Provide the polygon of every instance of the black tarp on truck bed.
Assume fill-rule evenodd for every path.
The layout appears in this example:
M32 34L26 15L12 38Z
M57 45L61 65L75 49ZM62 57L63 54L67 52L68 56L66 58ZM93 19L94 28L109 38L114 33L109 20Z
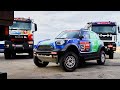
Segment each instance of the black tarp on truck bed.
M14 11L0 11L0 25L9 26L13 24L14 16Z

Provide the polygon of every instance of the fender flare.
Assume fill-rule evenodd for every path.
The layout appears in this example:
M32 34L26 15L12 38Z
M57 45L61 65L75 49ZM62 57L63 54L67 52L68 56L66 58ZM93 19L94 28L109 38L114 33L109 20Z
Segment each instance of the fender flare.
M67 44L61 51L65 51L71 46L72 46L76 47L79 52L79 49L77 45L73 43L69 43L71 44Z
M100 45L98 49L98 55L100 53L102 49L105 51L105 46L101 45Z

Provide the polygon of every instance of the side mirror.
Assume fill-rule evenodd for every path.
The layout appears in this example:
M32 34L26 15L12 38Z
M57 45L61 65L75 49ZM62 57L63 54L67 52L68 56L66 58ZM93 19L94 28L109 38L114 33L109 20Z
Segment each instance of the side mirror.
M37 31L37 24L33 24L35 25L35 31Z
M118 33L120 33L120 29L118 25Z
M84 37L80 35L79 37L82 41L82 37L83 39Z

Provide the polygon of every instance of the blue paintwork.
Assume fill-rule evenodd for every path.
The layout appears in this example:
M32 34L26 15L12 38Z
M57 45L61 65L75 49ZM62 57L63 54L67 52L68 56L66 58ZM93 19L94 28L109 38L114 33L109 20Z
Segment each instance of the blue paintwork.
M52 40L48 39L40 41L39 41L37 45L35 45L36 50L37 49L39 45L50 45L54 47L54 49L60 50L64 49L67 45L75 45L79 50L80 48L80 42L86 42L84 41L90 42L90 40L84 39L81 40L76 38L71 38L73 39L54 39ZM64 40L66 42L62 45L58 45L56 44L56 40ZM89 52L93 50L89 49L91 50ZM89 46L91 47L91 45Z

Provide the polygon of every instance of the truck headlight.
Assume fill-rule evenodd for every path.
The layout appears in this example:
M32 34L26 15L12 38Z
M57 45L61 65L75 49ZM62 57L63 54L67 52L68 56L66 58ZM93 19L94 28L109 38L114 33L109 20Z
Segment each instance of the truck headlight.
M33 41L28 41L28 44L33 44Z
M63 45L65 42L65 40L57 40L56 43L58 45Z
M29 45L29 47L32 47L32 45Z
M9 47L9 44L6 44L6 47Z

